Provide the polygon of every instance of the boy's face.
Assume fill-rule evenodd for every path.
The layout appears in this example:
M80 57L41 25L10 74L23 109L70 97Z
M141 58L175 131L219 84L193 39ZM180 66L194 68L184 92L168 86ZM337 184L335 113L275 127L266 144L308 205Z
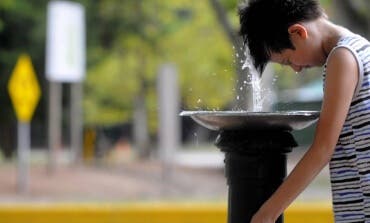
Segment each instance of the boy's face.
M290 39L295 49L285 49L279 53L275 52L272 52L270 58L271 62L277 63L290 66L295 72L299 72L306 68L317 66L322 66L325 62L325 55L323 55L322 50L320 46L320 42L308 35L309 30L304 25L300 24L296 24L291 26L288 30L290 37Z
M309 58L307 58L307 54L303 52L296 48L295 50L289 49L284 50L280 53L271 53L271 57L270 58L271 62L274 62L282 65L286 65L291 67L295 72L299 72L306 68L309 68L317 65L311 63Z

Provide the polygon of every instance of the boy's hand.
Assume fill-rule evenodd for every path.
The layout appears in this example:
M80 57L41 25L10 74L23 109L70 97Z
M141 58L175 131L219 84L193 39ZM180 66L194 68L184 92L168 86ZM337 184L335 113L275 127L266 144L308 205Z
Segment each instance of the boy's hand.
M275 222L272 217L270 217L268 213L264 212L260 209L252 218L251 222L249 223L273 223Z

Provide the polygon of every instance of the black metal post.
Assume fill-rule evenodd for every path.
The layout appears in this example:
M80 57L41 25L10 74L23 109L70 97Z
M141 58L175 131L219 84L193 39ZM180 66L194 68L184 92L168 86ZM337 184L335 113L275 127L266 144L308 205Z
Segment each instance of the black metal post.
M221 149L225 154L225 175L227 179L228 187L228 223L245 223L250 221L254 214L259 208L271 195L283 181L286 175L286 167L287 153L291 151L297 144L290 132L284 131L255 131L233 130L225 131L219 132L215 145ZM283 215L275 222L283 223Z

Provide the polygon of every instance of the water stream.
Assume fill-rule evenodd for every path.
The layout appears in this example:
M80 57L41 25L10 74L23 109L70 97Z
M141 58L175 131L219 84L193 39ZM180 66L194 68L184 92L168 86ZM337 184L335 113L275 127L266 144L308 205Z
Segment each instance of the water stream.
M255 112L261 112L263 109L263 101L261 85L261 80L260 76L261 76L254 66L248 49L246 49L245 52L245 60L242 66L242 70L249 69L245 72L247 72L250 74L248 76L250 81L247 84L251 86L252 92L252 96L251 94L252 100L252 106L253 107L248 110Z

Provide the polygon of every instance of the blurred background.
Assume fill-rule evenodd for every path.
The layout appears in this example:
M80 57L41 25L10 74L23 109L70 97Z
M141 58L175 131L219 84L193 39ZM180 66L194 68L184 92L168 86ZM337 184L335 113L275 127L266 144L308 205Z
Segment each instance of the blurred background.
M213 144L218 133L204 128L187 117L176 116L174 120L179 123L171 136L175 146L163 152L161 146L169 138L160 134L162 106L166 106L166 94L175 94L176 115L183 110L238 110L247 108L248 92L242 85L246 72L240 69L244 61L241 41L237 35L238 25L237 7L240 1L234 0L96 0L72 1L83 6L85 18L86 60L84 78L78 83L82 90L77 102L81 109L81 132L77 152L72 149L73 118L74 114L72 108L74 83L60 82L60 139L50 139L50 110L53 102L50 98L51 83L46 77L47 8L49 0L0 0L0 179L0 203L25 202L84 202L195 201L226 202L227 189L223 171L223 155ZM322 82L321 69L306 70L297 75L291 69L277 65L270 65L262 80L262 90L268 110L320 110L322 95ZM18 180L17 130L18 120L7 88L18 59L23 53L30 56L41 93L30 125L30 149L27 187L22 192L17 188ZM367 37L370 33L370 2L366 0L320 0L331 20ZM330 190L327 169L300 198L304 201L330 199ZM312 140L314 126L294 133L299 145L289 156L288 170L293 166ZM161 77L164 72L176 77L175 81L166 85ZM51 156L51 144L54 148Z

